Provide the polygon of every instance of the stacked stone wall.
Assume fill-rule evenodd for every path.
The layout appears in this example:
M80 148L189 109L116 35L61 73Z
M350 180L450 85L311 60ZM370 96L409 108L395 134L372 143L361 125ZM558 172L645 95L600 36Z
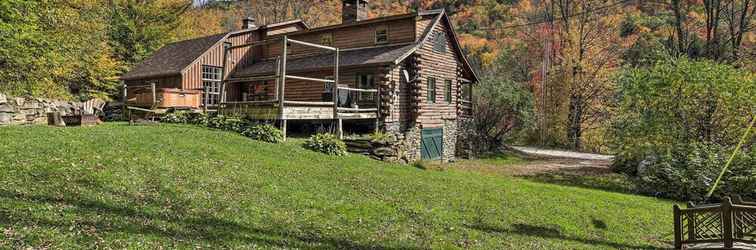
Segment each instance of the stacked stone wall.
M0 93L0 125L46 124L47 124L47 114L53 112L59 112L63 115L69 115L73 114L76 104L72 102L54 100L38 98L24 97L11 97Z

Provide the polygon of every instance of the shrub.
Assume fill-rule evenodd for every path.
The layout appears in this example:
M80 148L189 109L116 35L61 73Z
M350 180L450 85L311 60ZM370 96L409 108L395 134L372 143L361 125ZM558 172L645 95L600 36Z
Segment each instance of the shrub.
M178 112L174 112L163 114L160 120L160 121L166 123L187 123L189 116L189 112L184 111L180 111Z
M347 152L347 148L345 143L336 136L332 134L324 133L312 135L305 143L305 147L314 151L324 153L330 155L345 155Z
M261 125L256 125L248 128L243 131L242 135L253 139L271 143L279 143L283 141L283 135L281 131L273 125L267 124L259 124Z
M214 128L223 130L239 132L240 133L244 131L249 127L249 123L241 118L232 116L218 115L207 118L207 127Z
M615 170L634 176L642 192L659 196L684 200L702 200L712 186L733 149L729 147L724 147L714 144L692 143L690 144L679 144L671 146L654 146L623 155L621 160L624 164L614 163ZM754 150L746 148L746 152L740 152L734 160L715 191L714 196L719 197L737 194L756 199L756 161L754 157Z
M381 131L375 131L369 135L371 142L382 143L387 143L391 141L392 139L392 135L388 133Z

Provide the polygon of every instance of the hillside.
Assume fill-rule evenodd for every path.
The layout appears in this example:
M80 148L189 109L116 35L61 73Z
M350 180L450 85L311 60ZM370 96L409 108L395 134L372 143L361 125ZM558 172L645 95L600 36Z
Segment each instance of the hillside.
M655 248L667 246L671 239L671 202L640 196L540 183L512 177L494 176L456 170L432 171L374 161L362 156L330 157L303 149L301 139L278 145L261 143L230 133L189 126L133 126L117 123L88 128L13 127L0 128L0 230L0 248L40 247L45 248L188 248L192 247L265 248L386 248L391 249L466 248L498 249L507 248L571 249L612 248Z

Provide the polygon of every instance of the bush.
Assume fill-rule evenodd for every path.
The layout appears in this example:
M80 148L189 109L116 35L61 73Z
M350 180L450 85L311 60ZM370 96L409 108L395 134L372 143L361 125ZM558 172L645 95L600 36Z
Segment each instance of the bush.
M165 123L172 123L189 124L202 125L206 125L207 121L207 114L184 111L177 111L174 112L163 114L160 120Z
M330 155L336 155L340 156L342 155L346 155L347 151L346 144L336 136L332 134L325 133L321 133L311 136L305 143L305 147L314 151L324 153Z
M382 143L387 143L391 141L392 139L392 135L388 133L381 131L376 131L372 133L369 136L371 142Z
M259 124L261 125L256 125L248 128L243 131L242 135L253 139L271 143L279 143L283 141L283 135L281 130L272 125L266 124Z
M714 144L692 143L690 144L679 144L672 146L649 146L644 149L625 153L613 165L616 171L634 176L642 192L659 196L683 200L691 200L700 201L711 188L734 148L721 146ZM738 154L723 177L714 193L713 197L722 197L737 194L747 197L756 198L756 158L752 149L747 150Z
M216 115L208 118L207 122L207 126L211 128L221 129L222 130L233 131L241 133L246 130L249 126L248 122L238 117L220 115Z

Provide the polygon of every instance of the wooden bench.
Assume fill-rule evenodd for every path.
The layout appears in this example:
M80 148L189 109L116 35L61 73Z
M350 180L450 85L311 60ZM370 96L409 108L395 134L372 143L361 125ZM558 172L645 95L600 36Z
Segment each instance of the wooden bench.
M728 196L722 203L697 205L689 202L687 208L681 208L677 205L673 206L674 216L674 243L675 249L756 249L756 203L744 202L740 196L735 196L734 202Z

